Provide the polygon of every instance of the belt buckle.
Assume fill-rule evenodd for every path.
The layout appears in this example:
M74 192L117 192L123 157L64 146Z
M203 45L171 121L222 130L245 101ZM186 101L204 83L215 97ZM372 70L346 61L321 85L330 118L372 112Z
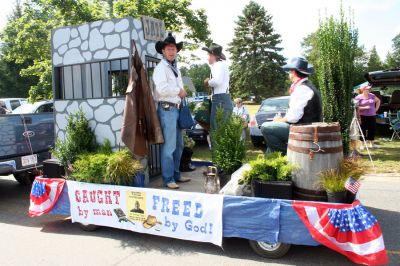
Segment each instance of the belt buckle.
M176 105L177 109L180 109L180 105L181 106L178 102Z

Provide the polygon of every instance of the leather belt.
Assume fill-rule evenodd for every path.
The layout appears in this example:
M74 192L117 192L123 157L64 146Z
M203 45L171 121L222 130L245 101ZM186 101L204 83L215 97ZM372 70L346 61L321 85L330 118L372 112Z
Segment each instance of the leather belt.
M173 103L171 102L163 101L159 101L159 104L162 105L169 105L169 107L174 107L178 109L180 108L180 104Z

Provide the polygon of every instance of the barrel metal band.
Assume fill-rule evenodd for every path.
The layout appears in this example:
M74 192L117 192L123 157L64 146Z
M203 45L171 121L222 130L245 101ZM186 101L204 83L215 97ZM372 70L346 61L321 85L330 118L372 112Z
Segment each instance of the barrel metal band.
M295 152L306 154L310 154L310 148L303 147L299 147L295 146L292 144L288 144L288 149ZM339 147L330 147L321 149L317 152L320 153L325 154L342 152L343 151L343 147L341 146Z
M315 128L317 127L304 127L293 125L290 128L290 132L299 133L309 133L313 134L315 132ZM331 125L333 126L319 127L318 128L318 132L321 133L325 133L340 132L340 125Z
M314 136L309 134L305 135L289 134L289 139L301 141L307 141L314 142ZM341 135L321 135L318 137L319 141L340 141L342 140Z

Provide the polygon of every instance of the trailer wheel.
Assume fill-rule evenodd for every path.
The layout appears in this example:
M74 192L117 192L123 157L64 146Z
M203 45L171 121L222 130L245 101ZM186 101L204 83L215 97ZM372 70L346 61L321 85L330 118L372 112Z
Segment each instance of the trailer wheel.
M33 176L27 172L23 172L19 173L14 173L13 175L16 180L22 185L29 186L27 185L31 185L34 179L34 176Z
M91 224L87 224L79 223L80 228L85 231L90 232L95 231L101 228L100 227L100 226L95 225Z
M249 240L249 243L252 249L259 255L263 257L273 259L277 259L283 257L289 250L291 246L290 244L278 243L272 244L265 242Z

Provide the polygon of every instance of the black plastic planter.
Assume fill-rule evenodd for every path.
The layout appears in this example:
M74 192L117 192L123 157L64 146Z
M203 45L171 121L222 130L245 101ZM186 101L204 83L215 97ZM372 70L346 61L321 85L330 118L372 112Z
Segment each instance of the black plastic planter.
M346 203L346 193L345 191L341 192L335 192L327 191L327 194L328 202L339 203Z
M351 193L353 192L347 191L346 192L346 203L352 204L355 200L356 198L356 194Z
M289 200L293 198L293 182L291 181L265 181L255 180L253 179L251 184L253 196L258 197L266 198L285 199L289 199Z

